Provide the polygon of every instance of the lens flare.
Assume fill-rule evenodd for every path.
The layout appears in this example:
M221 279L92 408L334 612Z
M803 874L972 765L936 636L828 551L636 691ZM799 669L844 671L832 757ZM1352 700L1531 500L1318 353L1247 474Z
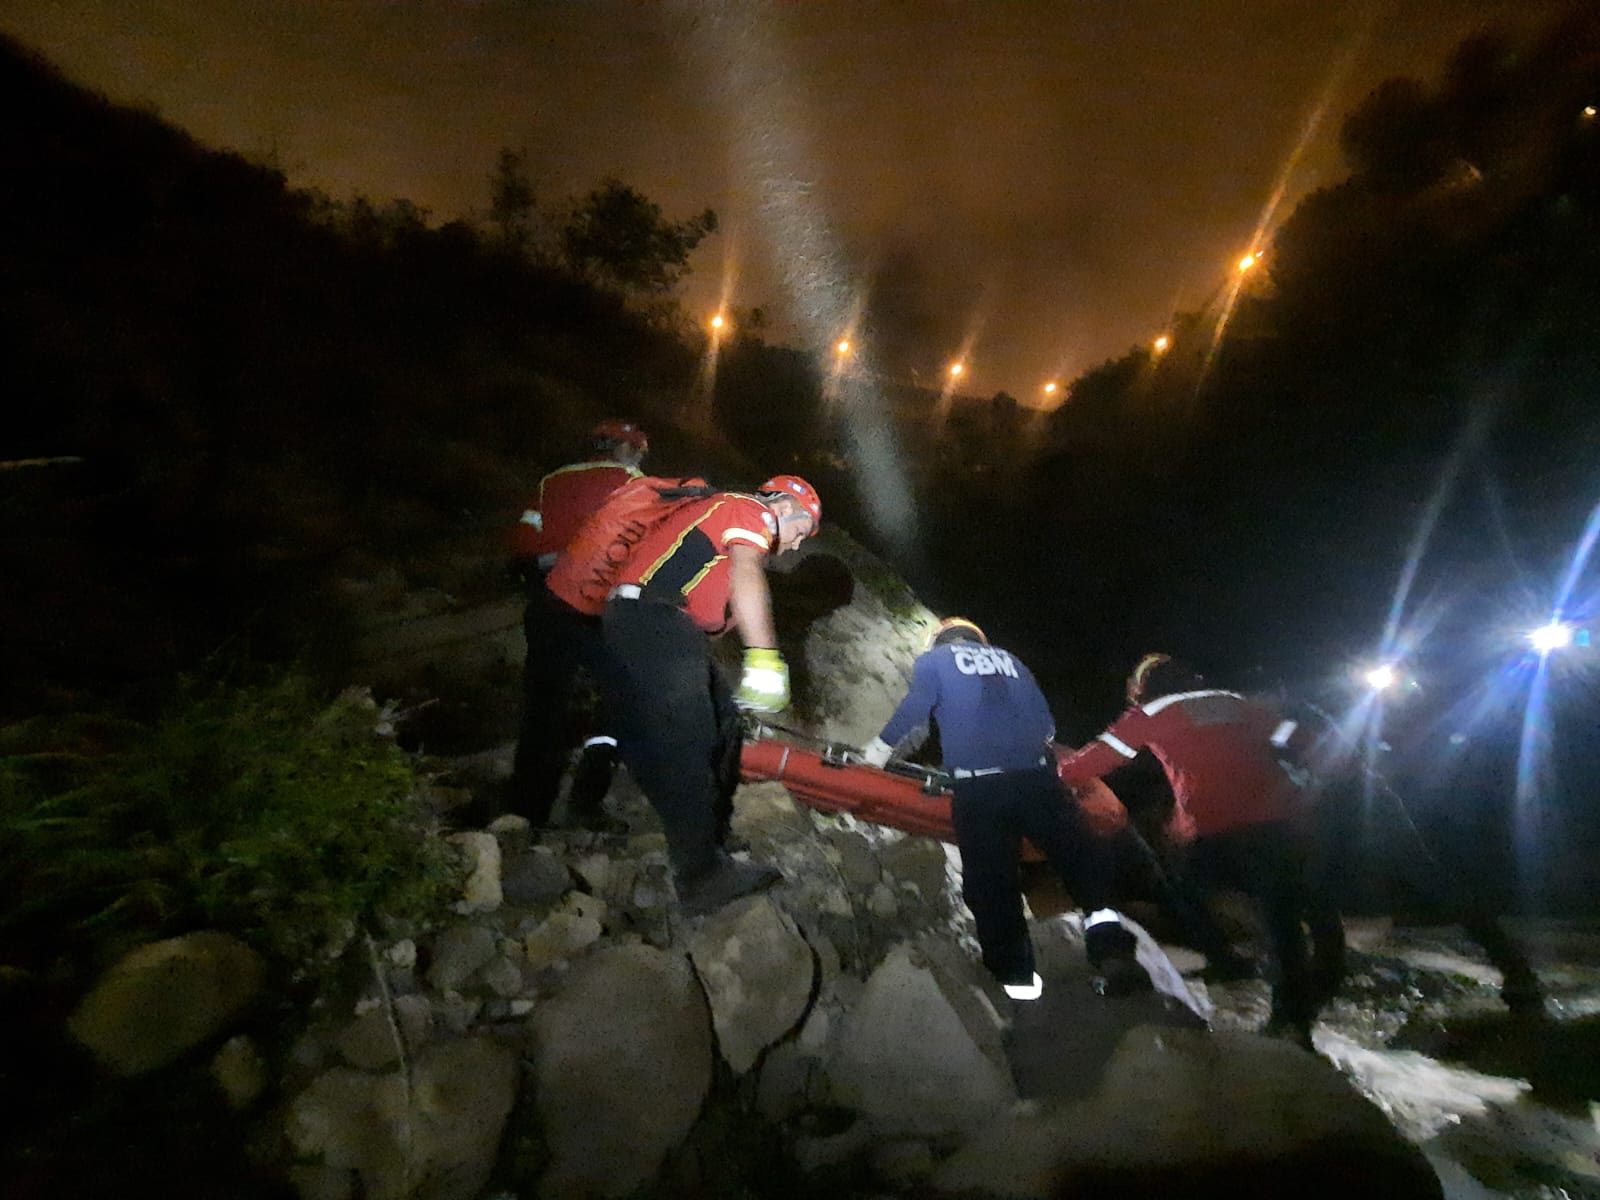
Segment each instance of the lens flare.
M1570 646L1573 642L1573 628L1562 621L1553 621L1528 633L1527 639L1538 653L1542 655Z
M1399 672L1393 664L1381 664L1365 670L1362 677L1367 686L1375 691L1386 691L1393 687L1399 680Z
M786 294L793 317L813 346L833 345L840 330L854 327L854 284L846 264L843 241L824 194L812 121L802 105L807 83L789 61L780 31L778 5L702 5L681 0L674 6L688 51L698 62L709 102L724 113L731 154L731 187L748 195L779 285ZM904 457L887 414L887 403L863 354L851 356L860 366L841 408L842 430L867 518L887 542L906 550L916 541L915 508Z

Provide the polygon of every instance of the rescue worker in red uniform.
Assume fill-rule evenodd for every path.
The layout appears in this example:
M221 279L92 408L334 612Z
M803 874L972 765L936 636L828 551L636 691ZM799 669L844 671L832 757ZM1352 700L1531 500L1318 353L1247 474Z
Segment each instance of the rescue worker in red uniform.
M1304 738L1296 723L1235 693L1206 687L1200 676L1166 655L1146 655L1129 678L1127 693L1131 707L1099 737L1078 750L1057 755L1061 782L1074 787L1128 764L1146 747L1161 761L1176 800L1168 834L1182 848L1174 885L1198 906L1203 890L1234 886L1247 894L1258 908L1277 969L1268 1032L1285 1035L1310 1049L1313 1019L1343 975L1344 939L1338 916L1306 885L1304 840L1298 790L1281 758L1298 750ZM1303 922L1310 927L1315 955L1309 953ZM1224 947L1201 947L1209 953L1226 953Z
M621 485L641 475L640 466L648 450L648 437L631 421L612 419L599 423L589 434L588 457L544 475L530 506L521 516L512 539L512 556L527 588L524 627L526 646L522 719L506 807L539 826L548 825L572 748L586 738L569 794L569 808L576 818L587 823L597 822L616 762L616 739L608 732L593 729L591 689L597 685L602 647L599 619L580 613L545 587L545 576L583 522Z
M1085 912L1086 953L1097 974L1095 985L1104 995L1150 989L1150 978L1136 960L1137 942L1110 906L1112 860L1100 839L1094 836L1076 802L1059 785L1049 751L1055 728L1048 704L1028 668L1010 652L991 645L980 627L963 617L943 620L914 664L910 690L882 731L862 752L867 764L883 767L899 745L918 741L937 722L943 763L953 777L951 814L962 859L963 899L973 915L983 963L1013 1000L1036 1000L1043 992L1023 907L1019 862L1023 837L1040 850Z
M731 858L721 847L730 816L739 742L738 707L766 713L780 712L789 702L788 668L778 651L765 568L766 557L795 549L819 528L821 508L817 492L801 478L784 474L763 482L758 494L722 493L689 504L645 535L621 569L601 619L608 664L603 691L607 711L615 718L623 761L662 821L681 909L696 916L782 880L773 868ZM710 638L735 626L745 646L742 681L735 694L712 659Z

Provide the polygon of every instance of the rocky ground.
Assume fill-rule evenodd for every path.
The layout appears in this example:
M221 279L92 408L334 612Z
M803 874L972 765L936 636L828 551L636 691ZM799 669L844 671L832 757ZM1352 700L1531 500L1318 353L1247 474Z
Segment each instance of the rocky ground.
M1319 1051L1385 1112L1397 1129L1429 1155L1448 1196L1465 1200L1503 1196L1543 1200L1600 1197L1600 923L1525 921L1513 924L1547 987L1545 1019L1513 1018L1498 999L1498 975L1458 927L1399 926L1388 920L1347 919L1352 971L1340 995L1323 1013L1314 1037ZM1266 1014L1266 986L1253 982L1210 987L1194 982L1215 1005L1214 1029L1245 1029L1259 1026Z
M348 1013L330 1012L279 1086L295 1095L288 1124L301 1196L416 1196L649 1195L1204 1195L1446 1195L1455 1200L1600 1197L1600 925L1537 923L1518 928L1548 989L1544 1020L1512 1019L1499 1000L1495 973L1459 931L1351 920L1351 976L1315 1030L1319 1058L1255 1034L1267 1017L1267 986L1257 980L1207 988L1193 953L1168 945L1166 958L1187 977L1134 1007L1096 1007L1069 917L1036 922L1046 1000L1028 1010L1011 1006L981 971L959 890L959 859L937 844L798 809L776 784L741 788L736 832L788 878L771 896L700 924L677 918L654 817L623 774L608 803L628 835L467 830L462 847L480 863L454 926L375 947L368 978L388 980L387 996L361 986ZM388 602L370 605L367 657L378 691L427 704L413 737L430 754L468 744L495 748L452 757L438 784L442 805L469 805L508 770L521 650L520 605L486 587L425 595L395 582ZM775 582L775 596L805 602L781 614L812 732L859 744L888 716L930 615L914 600L860 584L874 565L847 542L821 559L847 565L849 577L806 569ZM399 1052L413 1096L424 1082L503 1133L498 1148L434 1111L432 1163L455 1182L386 1175L395 1147L381 1087ZM619 1119L615 1097L639 1094L640 1103Z

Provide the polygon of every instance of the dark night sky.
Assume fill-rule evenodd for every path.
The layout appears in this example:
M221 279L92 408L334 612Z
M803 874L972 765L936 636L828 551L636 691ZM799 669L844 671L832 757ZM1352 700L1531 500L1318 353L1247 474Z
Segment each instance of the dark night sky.
M205 142L277 159L293 181L343 196L407 197L443 219L486 207L488 173L500 146L526 147L543 197L577 194L612 173L646 191L676 217L713 206L724 227L699 253L685 297L695 307L762 305L777 316L780 337L822 341L848 322L868 279L898 298L879 326L910 330L926 371L969 346L973 394L1004 388L1032 400L1045 376L1070 377L1158 331L1172 311L1203 302L1245 248L1280 177L1286 202L1340 176L1336 129L1344 112L1380 79L1403 72L1433 79L1452 45L1481 25L1520 30L1570 6L1565 0L1393 0L1388 4L1268 0L1115 0L740 4L493 0L0 0L0 27L115 101L146 103ZM1293 170L1284 169L1309 117L1323 103L1326 111Z

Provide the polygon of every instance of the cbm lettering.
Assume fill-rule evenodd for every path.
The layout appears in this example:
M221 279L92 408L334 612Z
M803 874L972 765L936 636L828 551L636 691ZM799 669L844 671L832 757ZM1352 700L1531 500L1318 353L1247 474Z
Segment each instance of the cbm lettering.
M970 646L962 644L955 647L954 660L958 670L964 674L981 676L1003 675L1013 678L1019 678L1019 674L1010 653L987 646Z

